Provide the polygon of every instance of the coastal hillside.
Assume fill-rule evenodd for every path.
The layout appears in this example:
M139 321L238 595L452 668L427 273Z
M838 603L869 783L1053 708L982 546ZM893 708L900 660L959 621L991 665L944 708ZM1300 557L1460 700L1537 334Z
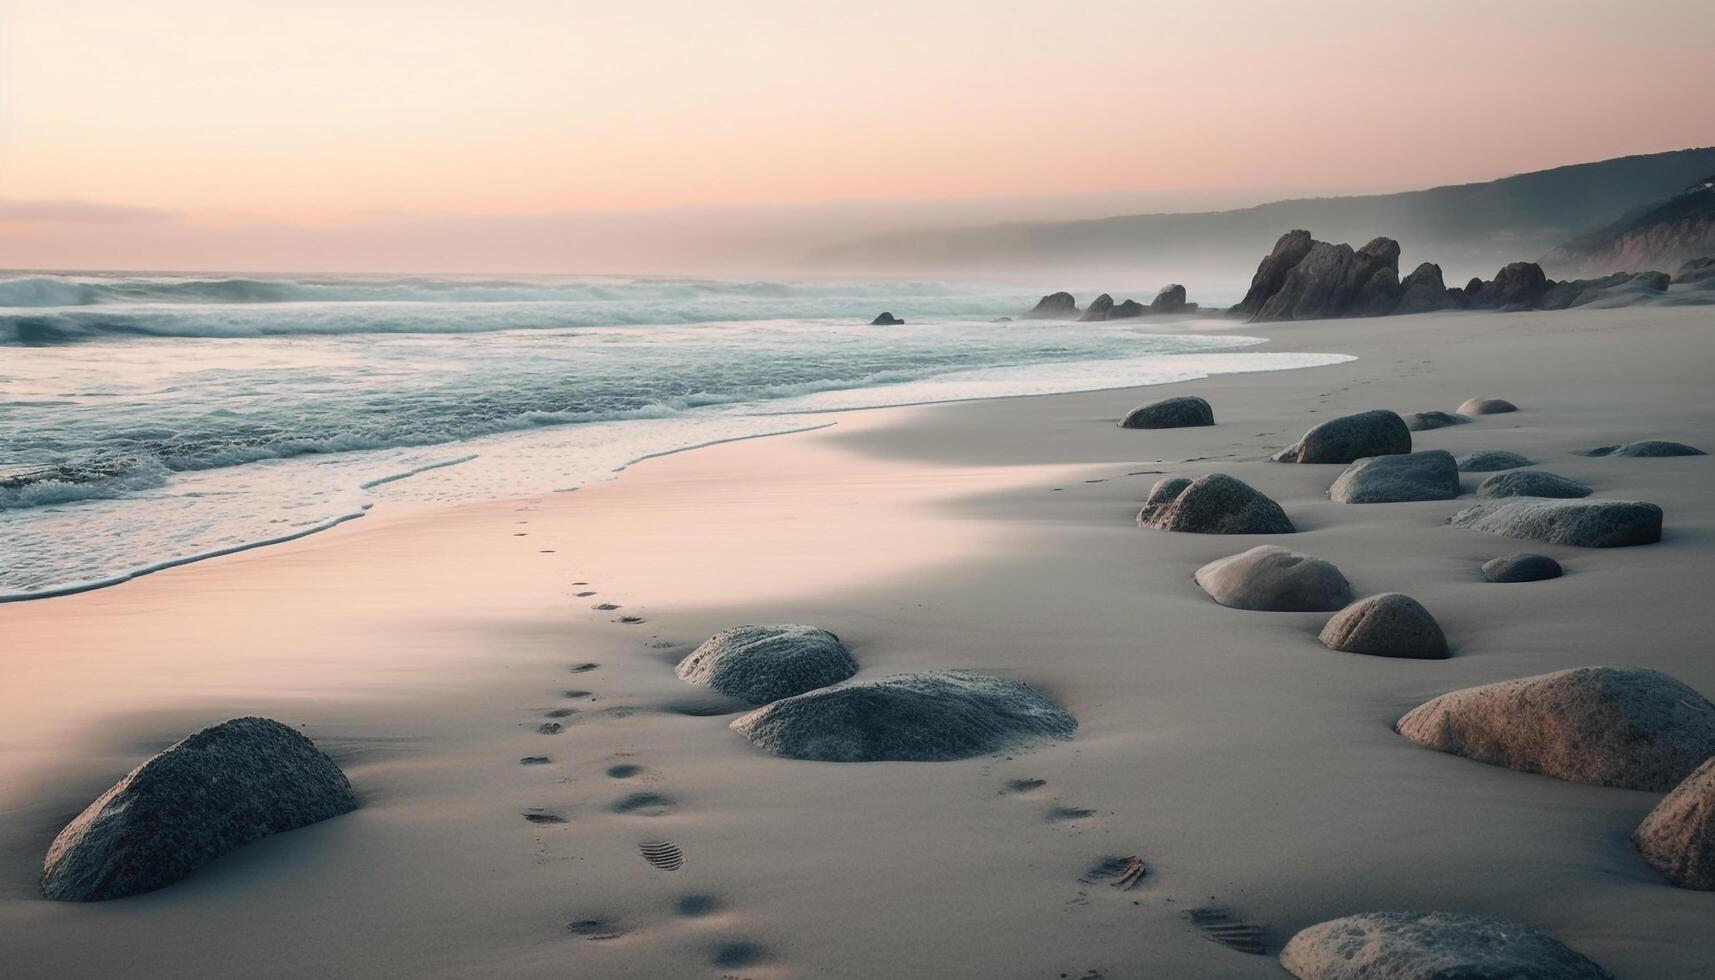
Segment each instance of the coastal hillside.
M1518 257L1540 255L1577 233L1599 228L1675 193L1715 171L1715 147L1703 147L1566 166L1488 181L1399 193L1286 200L1230 211L1129 215L1086 221L1015 223L966 228L906 230L820 249L809 260L824 269L965 273L1147 267L1176 278L1201 273L1240 279L1267 253L1284 228L1312 228L1334 240L1366 240L1385 233L1437 257L1453 278L1489 271Z
M1541 265L1553 272L1605 274L1655 269L1673 272L1689 260L1715 255L1715 175L1692 183L1684 192L1633 212L1600 229L1574 237L1542 256Z

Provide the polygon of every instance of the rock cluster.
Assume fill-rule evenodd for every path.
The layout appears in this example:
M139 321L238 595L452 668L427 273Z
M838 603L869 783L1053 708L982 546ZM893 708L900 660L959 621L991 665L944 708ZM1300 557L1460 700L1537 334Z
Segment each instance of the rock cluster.
M1214 473L1183 483L1182 478L1164 480L1157 483L1137 517L1139 526L1159 530L1207 534L1258 534L1295 533L1295 527L1278 503L1242 481L1225 474Z
M1185 286L1178 284L1170 284L1162 289L1148 305L1129 299L1117 303L1109 293L1100 294L1079 316L1069 294L1057 293L1043 298L1029 316L1036 317L1070 318L1075 316L1082 321L1093 322L1135 318L1148 315L1168 315L1195 312L1199 304L1187 302ZM1050 313L1042 312L1046 305L1054 312Z
M746 626L723 629L702 643L676 667L677 676L689 683L710 688L724 695L752 705L759 705L844 681L857 673L858 665L840 639L829 630L799 625Z
M1043 296L1035 307L1026 313L1026 317L1036 319L1076 319L1080 312L1074 297L1069 293L1062 291Z
M1215 424L1212 408L1206 400L1196 396L1176 396L1138 407L1127 413L1119 424L1122 428L1149 429L1208 426Z

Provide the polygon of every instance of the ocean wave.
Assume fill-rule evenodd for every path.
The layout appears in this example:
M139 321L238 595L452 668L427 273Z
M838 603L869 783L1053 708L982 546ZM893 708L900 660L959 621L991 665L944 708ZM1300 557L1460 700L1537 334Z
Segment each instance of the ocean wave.
M127 457L101 455L37 466L14 466L0 469L0 511L55 505L93 499L116 499L164 486L173 471L153 456Z

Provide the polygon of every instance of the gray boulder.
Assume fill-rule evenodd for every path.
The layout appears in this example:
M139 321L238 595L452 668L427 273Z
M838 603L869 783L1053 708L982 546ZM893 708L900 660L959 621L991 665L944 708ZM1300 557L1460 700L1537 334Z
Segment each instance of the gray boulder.
M1715 890L1715 756L1706 761L1666 796L1647 816L1633 835L1633 841L1648 863L1676 886L1698 890Z
M1513 262L1502 268L1493 281L1480 283L1476 288L1467 287L1465 300L1471 307L1506 311L1520 311L1534 309L1549 289L1551 285L1539 264L1532 262Z
M1187 292L1183 285L1175 283L1163 287L1149 304L1150 312L1157 314L1175 314L1188 311Z
M1530 539L1581 547L1620 547L1654 543L1660 540L1663 514L1660 507L1647 502L1610 500L1552 500L1533 498L1518 498L1495 503L1479 504L1460 511L1447 521L1452 526L1523 539Z
M1399 301L1392 312L1396 314L1405 314L1430 312L1452 308L1457 305L1445 286L1442 269L1435 263L1424 262L1401 281Z
M1421 704L1399 720L1395 730L1420 745L1502 767L1552 776L1572 782L1661 792L1678 784L1715 752L1715 705L1687 685L1660 671L1636 667L1600 666L1578 668L1455 691Z
M897 318L890 312L883 312L871 321L871 325L902 325L906 322Z
M1072 295L1063 291L1043 296L1035 307L1024 315L1028 318L1039 319L1076 319L1080 312Z
M1170 502L1180 495L1194 481L1184 477L1166 477L1154 484L1145 502L1145 508L1166 504Z
M1594 457L1620 456L1645 458L1691 456L1707 455L1704 451L1682 443L1662 440L1647 440L1631 443L1600 447L1586 451L1583 455Z
M1457 458L1458 468L1461 472L1492 472L1506 470L1533 465L1533 461L1519 454L1505 451L1489 450L1479 450Z
M55 837L45 857L40 887L47 898L64 901L97 901L139 894L174 883L220 855L265 836L291 830L354 810L358 804L346 776L306 736L279 722L257 717L241 717L194 733L141 764L93 802Z
M1456 462L1451 454L1442 449L1357 459L1336 479L1329 492L1331 500L1351 504L1444 500L1455 499L1459 493L1459 477Z
M1269 299L1280 291L1287 278L1309 253L1315 243L1309 230L1291 230L1279 239L1270 253L1260 263L1245 297L1232 309L1232 313L1248 318L1256 318Z
M1472 419L1458 414L1432 410L1432 411L1408 413L1402 416L1409 431L1425 431L1469 423Z
M1136 318L1144 315L1150 311L1147 307L1135 300L1129 299L1114 305L1108 316L1109 320Z
M1171 496L1158 500L1154 490L1137 516L1137 523L1144 528L1190 533L1217 534L1256 534L1293 533L1296 529L1278 503L1236 478L1217 473L1203 476L1173 491ZM1155 488L1161 491L1169 481L1161 481Z
M1518 411L1517 406L1505 399L1491 398L1471 398L1460 405L1457 413L1468 416L1509 413Z
M1295 444L1274 457L1275 461L1301 463L1332 463L1349 464L1360 458L1409 453L1412 447L1410 431L1400 416L1389 410L1373 410L1331 419L1312 428Z
M775 702L732 721L730 727L770 753L791 758L835 762L956 760L1023 747L1041 740L1070 738L1078 727L1074 717L1021 681L957 671L908 674L821 689Z
M1587 497L1594 491L1583 483L1556 474L1535 470L1514 470L1495 474L1482 481L1476 492L1477 496L1487 498L1500 498L1517 496L1566 499Z
M1483 564L1480 569L1489 581L1497 583L1518 583L1548 580L1559 577L1563 574L1562 566L1551 557L1530 553L1520 553L1493 558Z
M1335 611L1353 601L1349 581L1331 563L1276 546L1265 545L1206 564L1195 573L1194 581L1219 604L1233 608L1264 611Z
M844 681L856 673L859 666L836 635L824 629L798 625L755 626L751 625L723 629L701 644L675 668L677 675L688 683L709 687L724 695L756 706Z
M1376 656L1415 659L1445 659L1451 654L1442 631L1435 619L1418 601L1400 593L1382 593L1359 600L1338 612L1320 632L1320 641L1331 650Z
M1090 303L1079 319L1083 321L1097 322L1107 320L1114 306L1114 301L1109 294L1103 293Z
M1177 396L1155 402L1133 409L1118 423L1124 428L1151 429L1203 426L1214 425L1213 409L1205 399L1195 396Z
M1610 972L1543 932L1523 925L1472 914L1433 912L1382 912L1354 915L1314 925L1293 936L1280 955L1281 966L1300 980L1614 980Z

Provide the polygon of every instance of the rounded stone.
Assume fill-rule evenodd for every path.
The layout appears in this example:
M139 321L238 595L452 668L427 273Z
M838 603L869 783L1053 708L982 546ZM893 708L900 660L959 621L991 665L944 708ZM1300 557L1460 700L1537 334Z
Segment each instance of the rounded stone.
M1425 431L1469 423L1472 419L1458 414L1431 410L1433 411L1406 413L1402 417L1410 431Z
M1461 404L1457 410L1458 414L1469 416L1508 413L1519 411L1517 406L1507 400L1495 398L1472 398Z
M1119 423L1122 428L1145 429L1210 426L1215 424L1212 408L1205 399L1195 396L1179 396L1165 399L1133 409Z
M1349 916L1312 926L1296 934L1281 951L1280 964L1298 980L1614 980L1608 971L1549 935L1531 927L1479 915L1437 912L1378 912Z
M1551 543L1596 548L1630 546L1654 543L1660 541L1663 515L1660 507L1647 502L1607 500L1559 500L1535 498L1516 498L1495 503L1479 504L1456 513L1447 522L1452 526L1523 539L1535 539Z
M1195 573L1193 580L1219 604L1233 608L1263 611L1335 611L1353 601L1349 582L1332 563L1275 546L1265 545L1206 564Z
M843 681L855 674L859 667L839 637L827 630L808 626L790 625L747 625L725 629L708 638L676 667L677 676L689 683L709 687L721 694L757 706Z
M1521 496L1530 497L1570 499L1588 497L1593 491L1589 486L1566 477L1540 470L1518 470L1496 473L1481 482L1476 491L1477 496L1487 498L1499 498Z
M1354 461L1336 480L1328 493L1335 502L1352 504L1448 500L1458 497L1459 479L1457 466L1451 454L1440 449L1420 452L1365 458Z
M1533 461L1526 457L1517 453L1495 450L1479 450L1457 458L1458 469L1462 472L1495 472L1533 465Z
M1217 534L1254 534L1293 533L1296 529L1279 504L1242 481L1227 475L1216 473L1200 477L1181 486L1173 479L1158 482L1137 517L1137 523L1145 528L1188 533Z
M1586 451L1584 455L1595 457L1619 456L1645 458L1653 458L1708 455L1703 450L1681 443L1662 440L1647 440L1637 442L1600 447Z
M1482 573L1489 581L1497 583L1519 583L1541 581L1560 577L1563 573L1561 565L1552 557L1531 553L1519 553L1490 559L1481 566Z
M1387 410L1374 410L1330 419L1312 428L1295 444L1272 457L1277 461L1314 464L1325 463L1348 464L1360 458L1395 454L1410 453L1412 446L1410 431L1405 422L1398 414Z
M1359 600L1338 612L1320 632L1320 641L1334 651L1386 657L1413 659L1445 659L1451 655L1442 630L1427 609L1414 599L1401 593L1382 593Z
M1711 757L1667 795L1646 817L1634 833L1633 841L1648 863L1676 886L1698 890L1715 890L1715 757Z

